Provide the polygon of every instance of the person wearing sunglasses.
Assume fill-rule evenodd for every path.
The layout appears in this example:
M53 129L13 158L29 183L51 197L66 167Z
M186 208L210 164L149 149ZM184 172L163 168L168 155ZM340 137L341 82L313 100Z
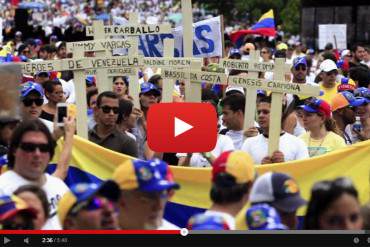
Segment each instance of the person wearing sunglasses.
M158 229L164 230L174 229L178 229L178 227L163 219L165 205L169 199L180 186L174 181L170 168L167 163L162 160L156 159L147 161L141 160L128 160L117 167L113 174L113 180L119 185L121 193L118 203L119 209L119 222L120 228L125 230L140 229L145 229L149 230Z
M303 140L305 143L307 145L310 157L325 154L332 151L339 149L346 146L344 139L341 136L341 131L337 126L334 119L332 118L332 114L330 105L325 101L321 99L314 98L309 100L303 105L299 106L303 111L303 122L305 129L308 131L299 137L299 138Z
M21 101L21 106L22 120L29 120L40 119L48 128L51 133L54 129L53 122L49 121L45 119L39 118L42 111L42 107L44 103L44 90L40 84L29 81L21 85L20 93L21 95L20 99Z
M31 184L36 185L44 190L47 196L50 207L50 216L46 222L44 229L48 229L57 230L62 228L56 215L57 208L56 204L65 192L69 190L65 183L59 178L46 173L46 169L54 154L55 142L51 134L45 125L39 119L34 120L24 121L17 126L13 133L8 152L8 170L0 175L0 195L10 195L21 186Z
M320 181L314 184L311 190L311 194L306 213L304 221L304 230L361 230L363 227L363 221L360 209L360 204L358 196L358 192L350 179L345 177L340 177L333 180L326 180Z
M338 127L341 131L341 135L345 140L346 144L353 144L355 141L351 132L346 131L346 127L355 123L356 119L356 108L367 104L366 99L361 97L356 98L353 94L347 91L342 92L335 95L332 101L332 107L333 117Z
M33 221L36 217L36 212L33 208L28 206L27 203L20 198L14 195L10 196L0 196L0 230L31 230L35 229Z
M94 113L96 124L93 129L89 130L88 135L89 140L99 145L117 152L129 155L137 158L137 146L134 140L118 129L117 122L119 110L119 98L117 94L111 91L106 91L99 94L97 98L96 106L94 108Z
M92 183L78 183L72 186L70 191L66 193L58 203L58 216L64 230L77 230L118 229L117 212L117 208L116 203L120 194L119 186L113 181L108 180L100 184Z
M319 83L320 89L324 93L321 97L320 95L319 98L324 100L330 104L331 104L332 99L338 91L337 88L340 83L335 80L337 80L338 70L336 63L332 60L330 59L326 59L320 64L321 78L322 79Z

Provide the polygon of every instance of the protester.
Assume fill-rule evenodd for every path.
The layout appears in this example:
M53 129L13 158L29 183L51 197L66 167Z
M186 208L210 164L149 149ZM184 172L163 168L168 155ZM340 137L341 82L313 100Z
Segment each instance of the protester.
M141 117L143 113L139 109L135 108L134 107L132 102L128 100L120 99L119 102L119 110L117 122L118 128L124 133L136 141L136 136L131 133L132 129L136 127L137 120Z
M118 152L132 156L137 158L137 147L135 141L129 137L125 134L118 130L116 122L117 122L119 109L119 100L118 96L114 93L110 91L106 91L99 94L94 112L95 116L96 124L93 129L89 130L89 140L99 145L112 150Z
M163 219L164 209L167 201L173 194L175 189L179 189L179 185L173 181L172 175L169 167L165 162L158 159L145 161L139 160L127 160L116 169L113 175L114 181L119 185L121 192L120 198L118 202L119 208L119 224L120 228L125 230L136 229L175 229L178 228Z
M311 194L306 213L304 223L304 229L309 230L361 230L363 226L363 220L360 211L360 205L358 197L358 193L351 180L345 177L340 177L333 180L326 180L320 181L314 184L311 191Z
M222 113L222 121L223 125L227 128L219 132L228 136L232 139L235 149L240 149L243 143L244 139L244 133L243 129L244 119L245 101L245 97L242 95L232 94L234 95L227 96L221 101Z
M301 106L303 110L303 123L308 132L300 136L307 146L310 157L312 157L324 154L345 147L346 145L344 140L341 136L341 131L337 126L335 121L332 117L331 108L329 104L323 100L319 99L313 99L306 104Z
M281 223L281 219L278 213L275 208L272 207L267 204L257 204L252 206L247 210L246 215L246 220L247 226L249 230L286 230L287 228L286 226Z
M35 229L33 222L36 216L35 210L27 205L24 201L16 196L0 196L0 230L31 230Z
M42 230L47 220L50 216L48 199L46 194L44 190L36 185L30 184L29 185L25 185L21 186L15 191L14 190L14 195L15 195L22 199L27 203L29 207L31 207L35 210L36 214L36 216L33 221L35 230Z
M44 94L43 89L39 84L32 82L28 82L24 84L23 84L21 88L21 98L20 98L22 103L21 105L22 119L24 120L28 120L39 119L40 116L42 111L42 106L44 102ZM51 121L40 118L40 119L48 128L50 132L53 132L54 128L53 124Z
M253 137L248 138L245 140L241 149L251 155L256 165L257 164L264 164L284 162L292 160L297 160L307 158L309 157L307 147L302 140L286 132L282 131L279 140L279 150L274 150L272 156L268 156L268 137L269 133L270 121L271 97L266 97L261 99L257 105L258 123L262 132L262 133L257 135Z
M253 185L250 196L250 201L252 205L254 205L262 203L266 203L276 209L280 215L281 221L285 226L292 230L296 229L298 224L297 213L298 209L306 204L306 201L302 198L300 194L300 190L298 185L293 178L283 173L271 172L267 172L257 178Z
M47 98L48 102L42 106L42 111L40 115L40 118L53 122L55 116L57 112L57 104L60 103L65 102L65 100L63 92L63 88L61 82L56 80L51 80L44 82L43 86L45 91L45 97Z
M21 120L15 117L7 117L3 116L5 117L0 117L0 156L1 156L7 153L11 138L11 136L14 130L20 121Z
M350 61L352 65L351 67L359 64L363 61L366 52L364 46L360 44L354 44L351 49L352 55L352 60Z
M50 217L45 224L44 229L62 229L56 216L57 207L57 203L64 193L68 191L68 188L61 179L44 172L49 162L53 157L55 144L53 138L45 125L38 120L31 120L20 123L13 133L8 152L8 166L9 170L0 175L0 195L10 195L20 186L28 184L34 184L40 187L46 192L50 206Z
M337 92L337 88L339 84L336 80L336 76L338 75L338 69L334 61L333 61L329 59L325 59L320 65L320 69L321 73L320 73L322 80L319 84L320 86L320 90L322 90L324 94L318 98L320 98L331 104L332 99Z
M64 194L64 195L59 202L58 207L58 216L64 230L79 230L118 229L118 223L117 219L118 215L116 209L117 208L116 204L120 194L119 187L115 182L109 180L99 185L94 183L78 183L72 186L70 191Z
M252 159L249 155L242 151L229 151L221 154L212 164L212 184L210 194L212 205L204 214L210 216L221 216L227 221L228 229L233 230L235 229L235 217L248 201L250 192L255 176L255 172Z
M118 76L113 78L113 92L114 92L121 98L126 97L128 93L128 82L127 78L122 76Z
M353 94L347 91L336 94L332 101L332 107L333 117L337 125L341 132L341 136L345 139L346 144L352 144L354 140L353 139L351 131L347 133L345 130L347 126L355 123L356 119L355 108L367 104L365 98L355 98Z
M87 91L87 104L88 110L87 108L88 122L88 128L89 130L93 129L96 124L94 117L94 108L95 110L98 94L98 89L94 87Z

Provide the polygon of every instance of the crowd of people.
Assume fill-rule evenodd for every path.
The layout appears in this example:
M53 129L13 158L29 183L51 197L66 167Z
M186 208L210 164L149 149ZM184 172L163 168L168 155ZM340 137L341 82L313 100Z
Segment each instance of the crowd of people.
M196 167L200 169L210 167L212 171L210 195L212 206L200 215L195 215L189 219L188 229L236 230L235 217L248 202L252 205L246 212L245 221L249 229L263 230L296 229L370 229L370 204L361 205L356 188L350 178L344 176L330 180L318 181L313 184L309 201L302 199L298 183L288 174L273 172L256 174L256 166L310 158L322 155L370 139L370 48L361 44L354 44L350 50L338 51L329 42L323 51L316 51L298 43L291 45L279 41L273 48L260 39L248 35L242 47L238 48L226 39L224 53L226 58L248 60L252 51L260 51L260 62L274 63L275 58L285 58L291 69L286 78L290 83L307 84L321 88L321 94L317 97L307 97L300 95L284 94L279 147L270 157L267 152L269 137L271 101L270 91L257 90L257 108L254 125L244 129L244 115L246 100L246 90L242 87L202 84L202 102L214 105L219 121L217 142L213 151L201 153L159 153L149 148L147 141L147 112L152 105L161 102L163 79L159 68L139 68L140 95L140 108L134 107L128 86L130 82L127 75L111 78L112 90L103 92L99 90L95 76L86 76L86 92L75 92L73 74L68 71L38 72L32 75L24 75L20 84L20 116L0 117L0 145L1 165L7 165L7 170L0 175L0 225L2 229L176 229L180 228L163 218L166 203L180 187L174 180L171 171L171 165ZM88 139L105 148L137 158L126 161L117 167L111 179L100 184L92 183L78 183L68 187L63 181L68 173L76 126L73 111L77 93L85 93L88 107ZM16 33L2 49L4 62L55 60L67 58L66 42L52 35L46 43L40 39L23 40L22 33ZM219 57L205 58L203 70L214 71L228 75L247 75L249 71L221 69L218 65ZM64 143L55 170L51 175L45 171L54 154L56 141L64 136ZM71 114L64 118L64 128L56 126L57 104L68 103ZM173 91L173 102L186 102L185 81L177 81ZM136 5L124 6L120 3L113 3L111 10L114 15L124 14ZM303 206L307 208L302 224L298 224L297 210ZM153 1L135 1L138 5L159 6ZM273 72L259 73L259 78L273 79ZM67 1L49 2L63 6ZM164 7L170 6L169 1L164 1Z

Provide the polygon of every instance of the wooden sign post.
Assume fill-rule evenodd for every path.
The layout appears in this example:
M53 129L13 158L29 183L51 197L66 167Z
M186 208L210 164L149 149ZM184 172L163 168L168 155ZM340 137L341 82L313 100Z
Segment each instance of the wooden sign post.
M304 84L303 85L289 82L285 82L285 71L286 67L285 60L279 58L275 60L274 69L274 80L270 80L249 78L245 76L229 76L228 81L228 85L241 86L247 88L247 90L251 88L257 89L261 89L272 92L271 93L272 98L270 114L269 135L269 140L268 155L272 155L273 152L279 149L279 141L281 130L282 102L283 97L284 93L288 93L300 95L315 96L319 96L320 91L319 87L312 86Z
M104 35L102 31L98 38L114 36L128 36L127 40L128 40L131 45L128 51L128 57L138 57L138 51L139 35L158 34L167 33L165 34L172 33L172 30L170 24L152 25L147 25L139 24L139 20L138 13L131 12L129 15L129 24L120 26L116 25L108 26L104 26ZM135 107L140 109L140 104L139 100L140 88L138 74L138 67L133 67L129 76L129 92L133 99L133 103ZM86 36L92 36L96 37L95 32L96 32L95 27L87 27L86 32Z
M182 15L183 31L183 37L184 57L193 57L193 21L192 4L192 0L181 0ZM201 84L197 83L192 83L185 79L185 100L188 102L201 102ZM192 72L197 70L200 71L203 63L195 63L189 68Z
M251 51L250 56L248 61L237 60L233 59L220 59L219 66L223 68L240 70L243 71L248 71L247 78L254 79L258 79L259 72L264 72L273 71L274 67L273 63L260 62L260 57L258 49L257 51ZM252 88L248 87L246 91L246 99L244 119L244 130L254 126L256 107L257 89ZM284 65L284 71L289 72L290 70L290 65Z

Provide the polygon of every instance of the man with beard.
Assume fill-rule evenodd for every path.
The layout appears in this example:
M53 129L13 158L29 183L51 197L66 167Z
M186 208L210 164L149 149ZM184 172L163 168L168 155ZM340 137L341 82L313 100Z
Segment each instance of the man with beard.
M112 150L118 152L132 156L137 158L137 147L135 141L131 138L122 132L118 130L116 123L117 122L119 107L119 99L117 95L113 92L109 91L105 91L98 96L96 105L94 109L94 113L96 124L94 128L89 131L89 140L99 145Z

